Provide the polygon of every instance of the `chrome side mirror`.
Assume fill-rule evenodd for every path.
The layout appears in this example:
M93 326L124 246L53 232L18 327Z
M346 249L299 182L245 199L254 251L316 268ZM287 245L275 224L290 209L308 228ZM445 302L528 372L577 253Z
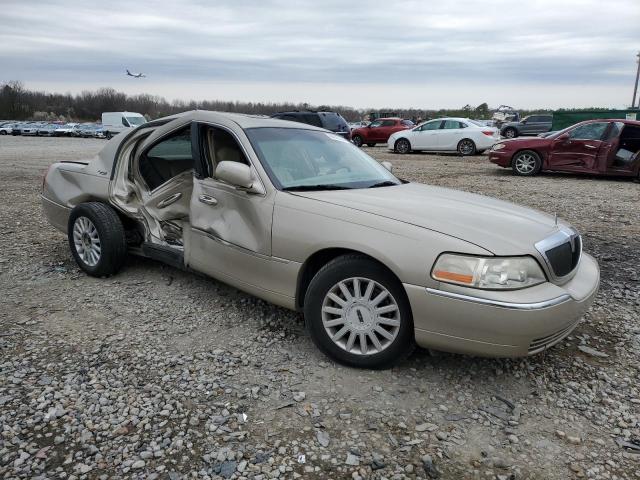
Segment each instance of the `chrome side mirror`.
M390 172L393 172L393 166L391 162L387 161L383 161L382 163L381 161L381 165Z

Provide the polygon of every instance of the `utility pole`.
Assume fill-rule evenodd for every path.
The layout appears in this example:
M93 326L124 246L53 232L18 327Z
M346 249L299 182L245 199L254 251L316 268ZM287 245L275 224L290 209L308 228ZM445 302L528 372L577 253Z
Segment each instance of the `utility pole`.
M640 51L637 55L638 59L637 63L638 63L637 71L635 81L634 87L633 98L631 106L632 109L635 108L636 96L638 88L638 84L640 76ZM640 101L639 103L639 108L640 106Z

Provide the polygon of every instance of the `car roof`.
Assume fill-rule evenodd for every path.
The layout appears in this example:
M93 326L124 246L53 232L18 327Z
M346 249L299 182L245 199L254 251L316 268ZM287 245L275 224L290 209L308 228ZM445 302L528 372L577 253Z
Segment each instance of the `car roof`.
M186 120L195 121L214 122L222 120L232 121L243 129L271 127L286 128L305 129L323 131L327 130L312 125L255 115L235 113L200 110L192 110L156 120L157 121L168 121L180 118Z

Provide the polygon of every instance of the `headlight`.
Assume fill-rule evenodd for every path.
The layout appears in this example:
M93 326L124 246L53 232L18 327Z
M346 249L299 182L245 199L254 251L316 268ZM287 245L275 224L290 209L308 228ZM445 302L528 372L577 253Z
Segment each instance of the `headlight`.
M505 148L507 146L503 143L497 143L492 146L491 150L495 151L500 150Z
M546 278L541 268L534 258L526 256L520 257L477 257L454 254L442 254L436 261L431 274L435 280L480 289L490 289L509 290L532 286L545 282Z

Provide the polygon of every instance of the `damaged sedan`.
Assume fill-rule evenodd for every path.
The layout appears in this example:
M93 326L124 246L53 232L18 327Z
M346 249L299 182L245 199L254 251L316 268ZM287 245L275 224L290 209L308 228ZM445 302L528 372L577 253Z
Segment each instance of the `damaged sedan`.
M262 117L202 111L193 111L147 123L110 140L98 156L83 162L55 162L43 180L42 205L49 222L67 235L71 253L82 270L99 278L117 273L129 254L145 256L181 268L198 271L275 304L303 312L309 335L323 352L346 365L369 368L384 368L408 356L415 346L486 356L524 356L542 351L567 337L594 299L600 282L597 262L582 250L581 236L571 225L545 214L488 197L400 180L391 173L391 164L380 164L342 137L313 126Z

